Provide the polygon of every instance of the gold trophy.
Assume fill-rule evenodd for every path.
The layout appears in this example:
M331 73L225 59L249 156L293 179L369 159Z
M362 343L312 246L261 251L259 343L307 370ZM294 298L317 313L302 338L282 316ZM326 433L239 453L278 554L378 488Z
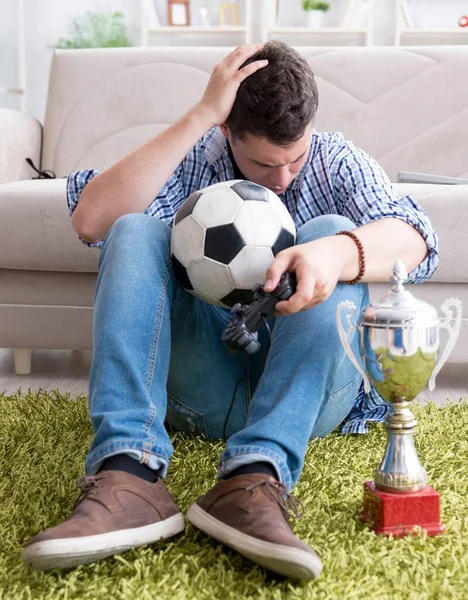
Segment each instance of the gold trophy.
M441 309L445 315L445 320L439 317L436 309L426 302L418 300L403 286L407 276L406 268L400 260L394 264L393 278L394 286L379 303L373 303L362 310L357 327L350 322L356 311L355 305L347 300L337 306L337 322L340 338L346 352L364 380L364 389L368 394L371 384L382 398L390 402L392 408L386 420L388 439L383 461L376 470L374 480L364 482L364 503L362 519L371 523L372 530L382 534L406 535L416 526L426 529L430 536L443 532L443 526L440 522L440 496L427 482L427 475L417 456L413 435L417 422L408 405L428 384L429 390L434 391L436 377L455 345L461 327L462 307L460 299L449 298L443 304ZM439 346L439 332L441 328L448 329L449 339L441 356L436 363ZM355 356L350 344L351 335L358 331L362 364ZM343 328L342 313L346 314L347 328Z

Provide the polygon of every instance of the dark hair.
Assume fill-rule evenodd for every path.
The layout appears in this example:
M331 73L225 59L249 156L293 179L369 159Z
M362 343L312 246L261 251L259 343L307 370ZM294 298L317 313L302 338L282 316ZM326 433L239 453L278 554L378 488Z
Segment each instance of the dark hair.
M256 60L268 59L269 63L244 80L240 86L231 112L226 122L234 137L242 138L247 133L268 139L271 143L281 146L288 146L302 137L307 126L315 116L318 104L318 92L313 73L306 59L295 50L281 41L269 41L264 45L263 49L245 62L241 68Z

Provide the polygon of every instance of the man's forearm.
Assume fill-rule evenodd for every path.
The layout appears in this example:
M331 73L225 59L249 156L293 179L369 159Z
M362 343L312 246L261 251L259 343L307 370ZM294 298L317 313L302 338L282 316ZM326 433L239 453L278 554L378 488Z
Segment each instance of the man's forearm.
M176 122L157 136L98 175L88 183L82 193L77 207L73 215L72 222L75 230L85 241L94 242L102 240L115 221L123 214L144 212L180 163L194 145L212 126L207 113L197 105Z
M407 269L408 273L415 269L424 259L428 253L426 244L419 232L410 225L397 218L385 218L357 228L354 232L360 240L364 248L366 264L366 269L363 282L384 282L389 280L392 274L394 264L397 259L402 260ZM358 261L358 254L355 242L347 236L336 236L337 242L344 258L344 262L340 277L340 281L351 281L358 273L359 268Z

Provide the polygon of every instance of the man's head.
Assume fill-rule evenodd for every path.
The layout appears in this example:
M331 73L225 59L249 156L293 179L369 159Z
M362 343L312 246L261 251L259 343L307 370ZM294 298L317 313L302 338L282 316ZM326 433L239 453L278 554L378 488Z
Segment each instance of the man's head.
M296 51L284 43L277 41L272 41L265 44L262 50L246 61L243 66L257 60L268 59L268 65L246 78L240 86L231 113L222 128L224 134L230 141L235 160L243 174L250 180L265 186L278 193L282 193L295 177L307 159L311 138L314 119L318 104L318 94L312 70L305 59Z

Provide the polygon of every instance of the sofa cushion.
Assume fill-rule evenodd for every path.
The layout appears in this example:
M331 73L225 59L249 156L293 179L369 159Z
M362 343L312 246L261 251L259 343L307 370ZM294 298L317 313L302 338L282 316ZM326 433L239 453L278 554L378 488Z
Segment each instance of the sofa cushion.
M13 182L0 186L0 269L16 269L50 271L98 272L99 249L88 247L81 242L72 226L66 200L66 179ZM428 213L432 223L439 235L441 260L433 281L458 283L468 281L468 244L465 237L466 233L460 222L468 223L468 186L409 184L394 184L399 194L413 193Z
M350 48L301 47L297 49L306 57L316 76L320 97L316 126L318 131L339 131L376 159L394 182L400 170L466 177L468 173L465 148L468 131L466 115L466 99L468 95L468 77L462 75L468 71L468 46L434 46L401 48L387 47ZM81 168L106 168L176 120L201 98L214 65L228 53L229 48L176 48L136 47L111 49L57 50L53 58L45 119L42 169L52 169L59 177Z

